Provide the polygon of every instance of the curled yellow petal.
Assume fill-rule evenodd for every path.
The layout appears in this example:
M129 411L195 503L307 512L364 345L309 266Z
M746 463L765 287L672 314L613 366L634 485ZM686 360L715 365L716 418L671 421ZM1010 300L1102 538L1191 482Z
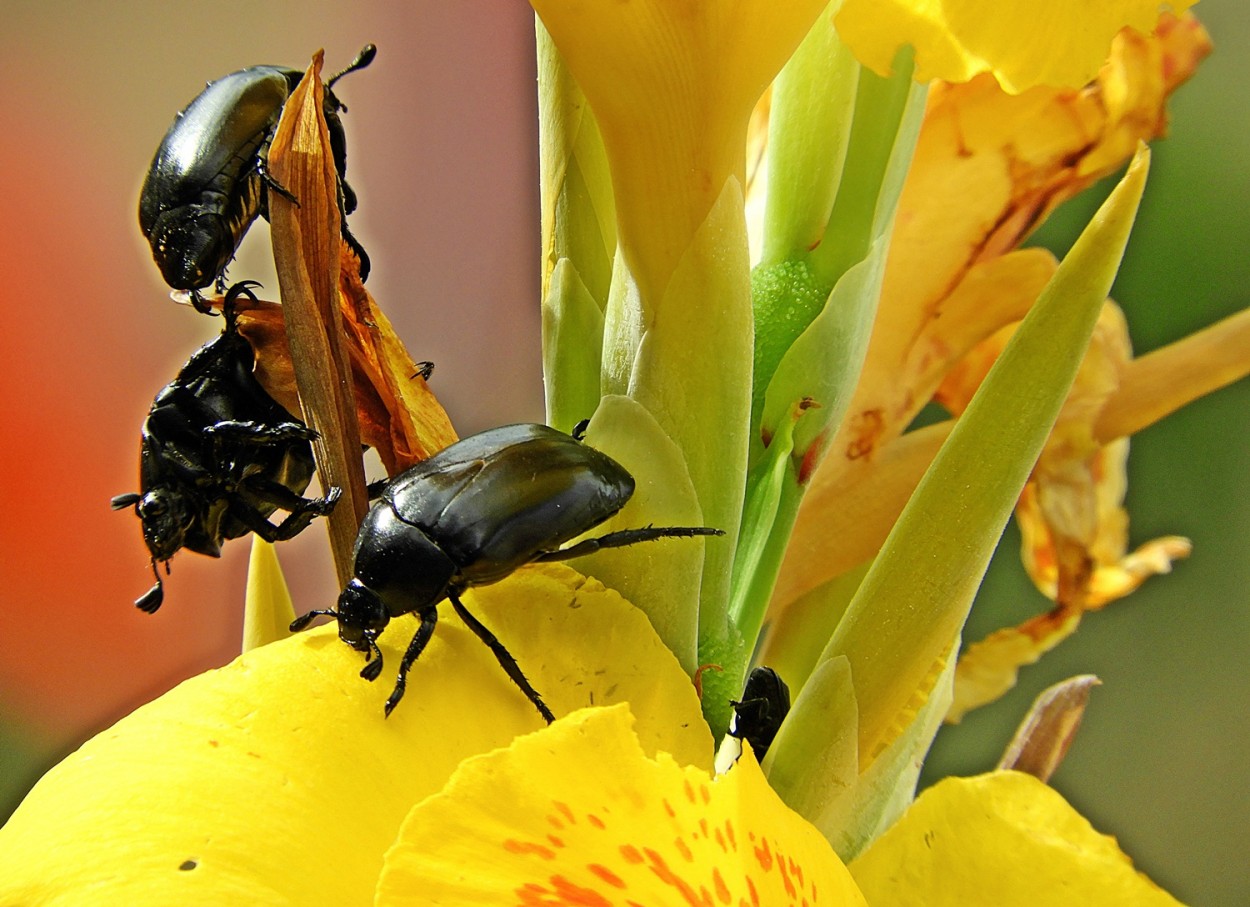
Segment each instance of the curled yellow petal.
M1105 58L1113 37L1125 27L1146 33L1154 27L1160 4L1155 0L1105 0L1099 3L1065 0L1006 3L978 0L845 0L835 21L841 35L861 61L880 74L886 74L899 47L909 44L915 48L916 79L964 82L983 72L992 73L1005 90L1016 94L1036 85L1080 87L1091 79ZM1179 13L1192 5L1193 0L1174 0L1169 5Z
M828 0L797 0L782 5L760 0L706 3L689 0L531 0L534 7L595 113L611 166L621 247L646 299L657 296L730 176L744 180L746 127L753 105L800 41Z
M439 790L461 762L544 725L486 648L449 610L428 648L412 669L406 697L388 720L381 711L415 622L407 618L394 621L380 639L388 669L375 684L359 677L364 658L341 642L330 625L252 650L226 667L191 679L94 738L45 776L0 831L0 904L371 904L384 855L412 804ZM711 765L712 743L689 679L640 614L616 594L558 564L528 569L463 600L470 611L499 636L559 717L588 705L633 700L640 716L638 734L645 752L670 751L681 764Z
M754 759L746 754L728 773L712 780L704 770L682 767L666 754L646 758L631 730L632 718L626 706L581 711L538 733L516 740L510 747L464 763L441 793L418 805L405 822L396 846L388 853L376 903L385 907L441 903L461 905L636 905L684 907L699 904L793 904L864 905L846 869L819 832L786 807L768 785Z
M1179 903L1137 870L1112 837L1100 834L1056 792L1029 774L1002 771L971 778L948 778L922 793L904 816L851 865L851 872L873 907L923 904L930 907L1066 907L1076 904L1162 907Z

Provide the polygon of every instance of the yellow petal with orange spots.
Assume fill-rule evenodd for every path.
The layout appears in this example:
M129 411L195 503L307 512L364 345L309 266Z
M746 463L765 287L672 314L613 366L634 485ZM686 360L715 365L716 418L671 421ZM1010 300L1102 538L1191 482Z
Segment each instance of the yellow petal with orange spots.
M948 778L922 793L901 820L850 865L852 874L873 907L904 907L1070 907L1074 905L1118 905L1128 907L1176 907L1178 902L1137 870L1112 837L1100 834L1055 791L1034 777L1020 772L1001 771L970 778Z
M358 676L365 660L325 626L253 649L228 666L190 679L92 739L43 777L0 831L0 903L46 905L121 904L371 904L384 856L412 805L439 791L460 763L543 726L542 720L480 640L449 612L409 676L406 697L388 719L382 708L415 623L410 617L393 620L379 640L387 668L375 684ZM496 585L466 593L463 603L503 642L558 717L589 705L631 700L639 715L639 737L645 752L670 751L681 764L712 765L712 741L689 678L654 633L645 615L596 582L555 564L523 569Z
M606 907L631 904L655 907L725 904L756 905L865 905L848 872L821 834L783 804L769 787L754 759L747 754L725 775L713 780L702 770L681 767L665 754L647 759L635 738L627 706L581 711L540 732L515 740L511 746L464 763L441 793L416 806L403 825L398 842L387 855L376 902L381 907L436 904Z
M839 32L861 61L879 73L886 74L899 47L909 44L915 48L916 80L942 79L959 83L985 72L991 73L1006 90L1017 93L1038 85L1078 87L1089 81L1107 55L1107 48L1117 32L1126 27L1145 33L1154 26L1160 5L1156 0L1106 0L1096 3L1069 0L999 3L988 0L845 0L836 19ZM1195 0L1174 0L1169 5L1178 12L1187 9Z

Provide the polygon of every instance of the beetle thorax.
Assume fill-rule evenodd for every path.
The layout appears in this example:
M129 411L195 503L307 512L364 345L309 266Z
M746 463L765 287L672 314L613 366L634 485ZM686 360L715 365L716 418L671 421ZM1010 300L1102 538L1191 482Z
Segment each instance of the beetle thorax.
M368 589L380 599L390 617L433 608L446 597L449 587L457 573L457 567L442 549L420 528L399 518L388 500L380 500L372 506L363 523L355 547L355 583Z

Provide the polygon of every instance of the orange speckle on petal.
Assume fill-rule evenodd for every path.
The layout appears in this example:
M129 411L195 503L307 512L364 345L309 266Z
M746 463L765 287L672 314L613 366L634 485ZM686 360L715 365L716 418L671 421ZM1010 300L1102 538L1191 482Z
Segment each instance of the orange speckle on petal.
M721 903L726 904L730 903L731 899L731 894L718 867L713 867L713 881L715 888L716 897Z
M606 867L600 864L591 863L587 865L587 869L594 875L606 883L616 888L623 889L626 887L626 883L616 874Z
M589 812L586 817L588 823L597 829L602 830L606 828L604 821L595 814Z
M776 864L780 874L787 895L792 899L797 896L797 890L791 877L788 866L788 861L778 851Z
M576 905L576 907L611 907L611 901L598 892L575 884L561 876L553 876L550 881L554 890L562 899L560 903L567 905Z
M771 871L774 863L773 856L767 840L763 840L760 845L755 847L754 852L757 860L762 869L766 872Z
M559 801L553 801L553 807L571 824L576 824L576 819L572 810L567 804Z
M683 785L686 798L692 804L696 802L694 787L688 778L683 780Z
M677 838L674 842L674 847L687 862L693 862L694 856L689 847L683 839Z
M563 848L565 845L562 839L550 833L547 837L548 842L555 848Z
M544 845L534 842L525 842L512 839L508 839L503 842L503 847L507 852L517 854L533 854L548 860L554 859L555 855L554 851Z
M627 863L635 865L640 864L645 860L637 848L631 845L622 845L618 850Z
M676 815L676 810L668 799L666 797L663 801L663 807L670 818L674 818Z

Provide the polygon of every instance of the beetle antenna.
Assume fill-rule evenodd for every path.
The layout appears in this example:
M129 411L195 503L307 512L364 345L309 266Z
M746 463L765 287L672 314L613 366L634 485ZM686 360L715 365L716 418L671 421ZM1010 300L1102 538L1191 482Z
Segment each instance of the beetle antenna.
M326 609L322 610L312 610L294 619L289 626L289 630L293 632L299 632L309 625L316 617L323 616L334 617L337 621L339 617L339 612L334 609Z
M156 560L154 557L150 563L156 583L143 595L135 601L135 606L145 613L155 613L160 607L163 601L163 582L158 569ZM168 561L165 561L166 569L169 570Z
M366 663L360 673L361 677L371 682L377 679L383 667L383 655L376 641L376 631L365 631L363 637L368 655Z
M344 69L331 77L325 83L326 87L331 88L342 77L350 73L364 68L371 64L375 57L377 50L376 45L371 43L365 45L354 60Z

